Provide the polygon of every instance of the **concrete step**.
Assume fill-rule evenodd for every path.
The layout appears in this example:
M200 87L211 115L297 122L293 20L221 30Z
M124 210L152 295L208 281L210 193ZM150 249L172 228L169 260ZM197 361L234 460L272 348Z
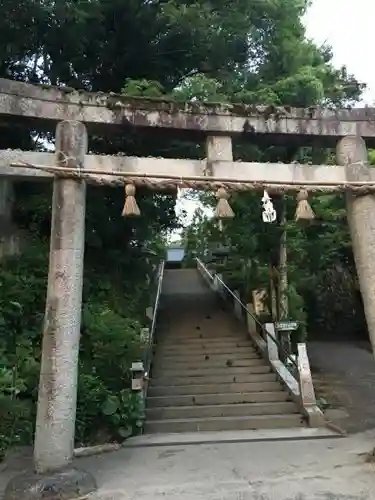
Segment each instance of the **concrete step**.
M200 336L192 337L188 338L184 336L179 337L172 334L168 336L163 338L163 337L157 339L157 346L170 347L185 345L189 345L191 346L196 345L200 345L203 343L208 343L211 345L221 345L228 344L232 345L235 344L247 346L251 342L247 336L240 335L236 334L229 336L210 335L210 336L201 334Z
M179 419L202 418L241 416L264 415L287 414L299 413L296 405L292 402L285 401L283 402L273 402L251 403L240 404L218 405L186 406L182 406L158 408L150 408L146 410L146 415L148 420Z
M145 429L145 433L174 433L187 432L237 430L244 430L266 428L287 428L303 426L304 422L301 416L297 414L286 415L269 415L238 417L220 417L189 419L172 419L146 422Z
M298 427L271 429L258 429L238 431L231 431L180 433L171 433L143 434L129 438L121 446L132 449L136 448L157 447L184 447L188 445L206 445L231 444L235 446L240 443L258 443L262 442L267 443L281 441L288 442L320 440L325 439L342 439L342 435L325 427L317 428L312 428L305 426L298 426ZM233 495L228 495L224 498L233 498ZM331 443L327 443L329 448L332 448ZM244 496L240 496L243 500L246 496L246 492ZM280 497L273 496L273 500Z
M156 365L160 363L161 365L170 364L174 363L180 365L190 364L195 365L201 363L205 364L209 361L222 361L226 362L229 358L229 360L259 359L260 357L259 353L246 351L240 352L234 351L231 353L194 353L193 355L189 353L182 353L178 355L171 355L167 356L157 352L154 358L154 362Z
M198 319L195 323L191 321L187 324L183 324L187 321L179 315L179 318L174 318L169 324L165 324L163 329L160 332L159 337L166 337L170 336L188 339L200 338L201 336L214 337L221 337L246 336L246 331L243 327L243 325L238 325L227 321L223 318L219 318L214 322L206 322Z
M186 378L204 376L227 375L258 373L266 373L270 372L270 367L264 360L263 363L255 364L249 364L245 366L220 367L216 367L190 368L192 369L180 368L165 369L161 370L156 366L152 368L152 378L165 377L163 378L181 377Z
M174 377L164 377L152 378L150 381L150 386L174 386L197 385L212 384L235 383L260 382L275 381L277 380L276 374L269 371L267 373L227 374L227 373L216 375L203 376L185 377L176 376Z
M179 369L180 371L187 370L198 370L208 368L220 368L225 370L225 368L234 367L259 366L264 364L264 360L259 358L249 359L233 359L233 357L228 357L225 359L219 359L217 360L213 359L203 360L192 362L179 363L174 360L163 362L155 363L153 367L153 375L162 374L166 371L175 370Z
M207 405L232 404L257 403L282 401L286 401L290 400L288 394L282 390L280 385L277 391L238 393L204 394L198 394L194 396L190 395L164 396L150 397L147 398L147 407L150 408L176 406Z
M249 382L247 383L212 384L200 385L174 386L167 386L149 387L148 392L148 397L162 396L185 395L189 395L194 396L198 394L242 393L255 392L264 392L281 390L281 385L277 382Z
M177 346L173 348L165 348L157 346L155 350L157 356L162 356L169 357L173 356L190 355L202 355L209 354L207 355L222 354L230 354L234 353L238 354L243 353L257 353L256 349L250 343L246 346L238 346L234 343L232 344L228 344L213 346L208 343L191 347L189 346Z

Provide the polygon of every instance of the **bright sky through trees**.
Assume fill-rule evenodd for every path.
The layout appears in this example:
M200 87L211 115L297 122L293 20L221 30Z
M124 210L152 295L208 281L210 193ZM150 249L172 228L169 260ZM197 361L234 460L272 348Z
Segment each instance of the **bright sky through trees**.
M373 23L375 18L375 0L326 0L312 0L312 4L304 20L308 38L312 38L317 45L327 44L331 47L334 55L333 64L337 67L345 65L349 73L354 74L359 81L366 83L368 87L363 95L363 103L371 105L375 104L375 65L368 62L368 54L372 46ZM184 199L180 199L175 206L178 214L184 209L188 215L187 219L190 220L197 206L196 202Z

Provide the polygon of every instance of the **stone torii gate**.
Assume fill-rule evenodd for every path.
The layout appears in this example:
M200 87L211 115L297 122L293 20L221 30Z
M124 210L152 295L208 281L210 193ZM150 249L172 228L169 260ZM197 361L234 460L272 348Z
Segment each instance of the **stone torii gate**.
M95 488L95 481L88 474L71 468L74 449L74 438L84 250L85 210L85 182L119 185L149 185L156 189L180 185L206 189L222 187L229 189L301 190L319 192L340 191L346 194L348 219L353 243L353 248L371 341L375 346L375 170L368 167L366 146L375 147L375 109L331 110L318 108L296 109L285 107L229 105L191 103L181 104L161 99L129 98L113 94L89 93L66 88L39 86L0 79L0 124L22 123L45 130L56 130L56 154L7 150L0 151L0 238L10 213L9 203L13 179L33 180L44 179L54 181L49 271L34 453L35 471L10 481L5 499L54 498L58 489L64 499L81 496ZM129 129L152 135L158 134L206 141L206 159L200 160L128 157L87 154L88 134L119 132L125 135ZM237 135L258 143L304 146L316 144L322 147L336 147L338 166L233 162L232 140ZM130 210L136 211L133 188L127 191Z

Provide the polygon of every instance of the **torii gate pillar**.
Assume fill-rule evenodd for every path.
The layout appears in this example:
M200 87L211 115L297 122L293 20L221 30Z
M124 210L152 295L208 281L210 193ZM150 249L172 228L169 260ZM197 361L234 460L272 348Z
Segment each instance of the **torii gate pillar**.
M364 307L365 314L372 348L375 354L375 194L369 194L358 196L351 193L346 193L347 215L351 236L353 251ZM337 164L346 166L346 181L370 181L370 170L366 165L368 157L365 141L360 136L347 136L340 140L337 146Z
M47 296L43 334L41 368L39 388L34 453L34 471L24 475L17 476L8 483L3 500L36 500L61 498L62 500L83 497L97 488L94 478L88 473L73 467L77 386L84 258L86 189L83 181L55 177L53 187L50 253ZM85 155L87 151L87 133L84 124L74 121L65 121L58 124L56 132L56 149L57 163L83 168Z

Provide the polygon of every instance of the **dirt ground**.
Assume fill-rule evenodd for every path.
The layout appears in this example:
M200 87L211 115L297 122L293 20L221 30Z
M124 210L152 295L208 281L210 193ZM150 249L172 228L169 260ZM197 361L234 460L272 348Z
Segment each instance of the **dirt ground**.
M375 429L375 359L368 344L363 342L321 341L313 341L308 344L308 351L317 399L323 398L328 402L327 417L333 422L348 432L352 433Z

